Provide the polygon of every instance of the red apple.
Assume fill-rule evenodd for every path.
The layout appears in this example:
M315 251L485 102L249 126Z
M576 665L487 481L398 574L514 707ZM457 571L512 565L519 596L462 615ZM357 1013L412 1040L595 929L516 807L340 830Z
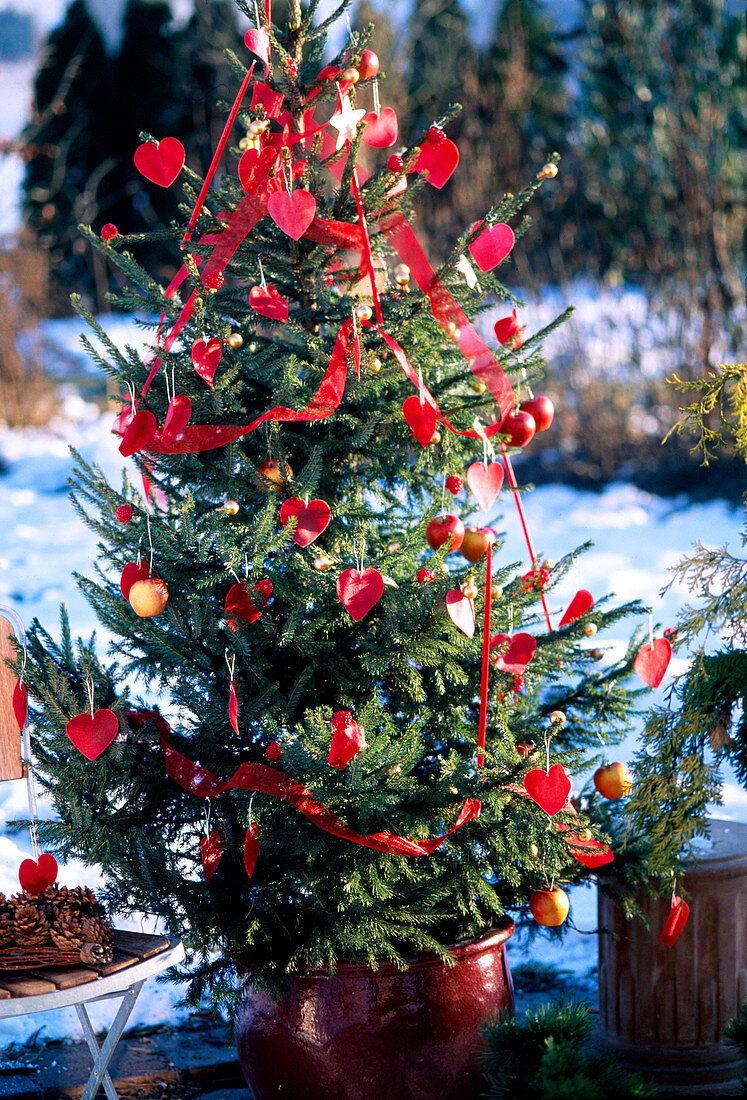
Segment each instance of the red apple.
M562 924L568 916L569 910L569 900L565 891L559 888L536 890L530 898L529 905L530 910L537 923L549 927L556 927Z
M380 62L377 55L371 50L365 49L362 54L360 60L357 65L360 80L369 80L378 75Z
M615 762L599 768L594 773L593 780L595 787L603 797L609 800L617 800L629 794L632 788L633 778L628 766L621 762Z
M509 447L525 447L535 434L536 424L532 415L527 412L519 411L507 416L502 423L500 431L502 435L507 437L506 442Z
M451 553L459 549L462 543L465 532L463 524L459 518L450 514L445 514L434 519L426 527L426 540L432 548L436 550L448 543L447 552Z
M470 526L466 528L461 545L461 553L470 563L476 563L485 553L492 540L491 539L488 531L477 526Z
M554 407L552 402L547 396L542 395L523 401L520 406L520 410L529 413L535 421L536 429L537 433L548 429L552 423L554 416Z
M165 608L169 598L168 588L163 580L157 577L152 577L136 581L130 588L128 594L128 600L136 614L140 617L153 617L161 614Z
M258 474L255 478L255 483L260 490L266 491L268 488L267 482L269 481L277 492L281 491L284 485L293 480L293 470L286 464L285 468L281 467L279 463L274 460L269 460L260 464L258 468Z

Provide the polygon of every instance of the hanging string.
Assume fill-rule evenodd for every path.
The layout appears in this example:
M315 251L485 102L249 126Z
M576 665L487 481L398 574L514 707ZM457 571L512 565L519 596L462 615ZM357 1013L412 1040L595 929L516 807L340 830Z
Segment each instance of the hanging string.
M90 713L92 718L94 717L94 689L92 679L89 674L87 678L87 686L89 698L90 709Z
M152 538L150 518L150 513L147 511L146 516L147 533L150 550L149 567L149 573L152 574L154 553Z

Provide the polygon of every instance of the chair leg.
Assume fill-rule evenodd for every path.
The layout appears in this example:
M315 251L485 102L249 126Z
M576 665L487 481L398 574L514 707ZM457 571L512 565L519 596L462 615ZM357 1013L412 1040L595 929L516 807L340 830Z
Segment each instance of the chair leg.
M76 1009L87 1044L93 1060L93 1068L80 1100L93 1100L101 1084L109 1100L119 1100L108 1071L109 1064L143 984L141 980L123 993L121 1003L104 1041L100 1048L84 1004L76 1004Z

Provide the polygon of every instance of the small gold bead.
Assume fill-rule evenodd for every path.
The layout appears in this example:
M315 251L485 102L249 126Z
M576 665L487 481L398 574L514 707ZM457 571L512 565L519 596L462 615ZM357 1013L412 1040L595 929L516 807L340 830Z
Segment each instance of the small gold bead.
M356 84L360 78L359 72L355 67L350 67L345 69L342 75L343 82Z
M394 270L394 277L396 282L401 285L409 282L411 275L410 268L405 264L398 264Z
M372 308L366 305L361 305L356 310L356 316L360 321L365 322L369 321L373 315Z
M497 600L501 598L503 594L503 588L497 585L491 586L491 596L493 600Z
M546 558L541 561L541 567L549 571L553 569L555 563L551 560Z
M598 632L598 627L593 623L587 623L584 628L584 633L586 637L593 637Z
M477 394L481 394L485 392L487 388L485 384L476 380L471 383L471 389Z
M559 710L554 710L549 716L551 724L561 727L565 725L567 720L565 714Z
M576 833L578 840L586 842L592 840L592 834L590 830L585 828Z
M225 342L233 349L239 349L243 344L243 336L239 333L231 333Z
M597 648L591 651L592 660L599 661L603 659L604 653L602 649Z
M430 442L434 444L440 443L442 438L441 434L437 431L435 431L432 437Z
M449 789L449 793L453 795L457 795L458 793L458 788L455 786L450 786Z
M244 136L239 142L239 150L243 152L247 151L254 146L253 139L248 136Z
M386 548L388 552L395 552L401 549L401 542L393 540L388 543Z
M536 858L539 854L539 850L537 844L531 843L528 849L529 854L532 858Z
M372 374L377 374L381 371L382 367L382 363L378 358L374 358L370 364L369 369Z
M402 770L401 765L397 764L389 769L387 774L391 777L395 777L400 775Z
M325 571L334 565L333 559L326 555L321 555L314 559L313 565L315 570L320 571Z
M475 599L478 595L479 590L471 577L462 587L462 592L464 596L470 599Z
M223 504L222 509L227 515L234 516L239 512L239 506L238 502L232 499L229 499Z
M550 179L556 177L558 173L557 165L548 162L537 175L537 179L541 180L546 179Z
M250 135L257 136L263 134L269 127L269 120L256 120L250 123L248 130Z

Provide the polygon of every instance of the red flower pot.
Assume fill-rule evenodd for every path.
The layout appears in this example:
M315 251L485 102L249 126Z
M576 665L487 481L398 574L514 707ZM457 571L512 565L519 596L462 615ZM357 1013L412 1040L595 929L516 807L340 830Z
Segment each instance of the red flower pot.
M448 966L432 955L412 959L406 972L386 963L375 972L362 965L341 964L334 976L316 973L292 978L287 996L278 1002L250 987L237 1022L237 1045L240 1064L256 1100L284 1097L290 1100L476 1100L481 1088L480 1048L482 1023L503 1009L513 1009L513 988L505 954L505 943L514 931L514 922L507 918L492 935L482 940L458 944L452 950L456 965Z

